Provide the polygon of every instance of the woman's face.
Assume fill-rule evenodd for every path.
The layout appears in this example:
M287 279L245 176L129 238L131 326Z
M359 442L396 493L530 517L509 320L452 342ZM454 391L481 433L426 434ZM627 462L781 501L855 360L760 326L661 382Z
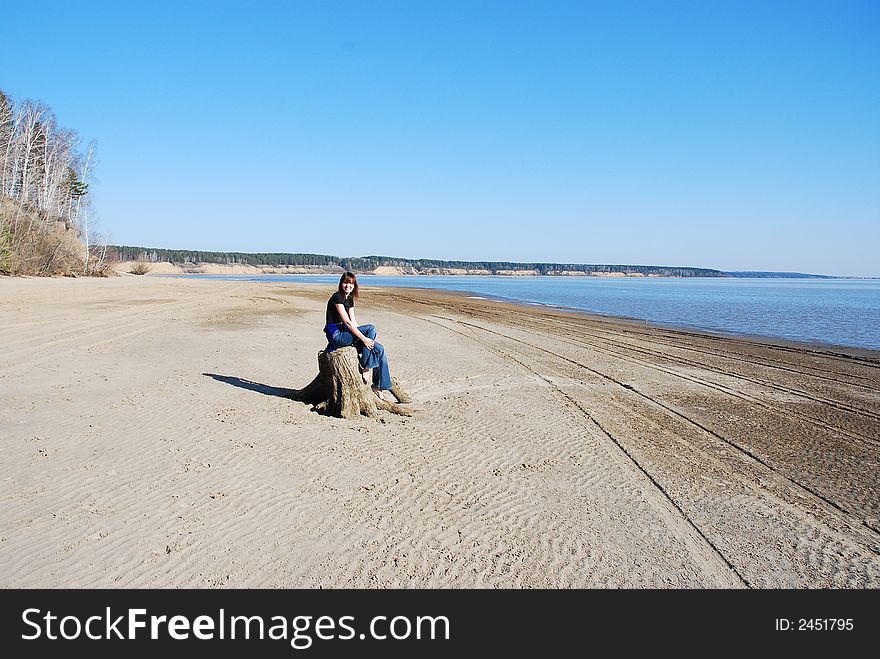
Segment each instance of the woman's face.
M352 292L354 288L354 282L349 280L342 283L342 289L346 296L349 296Z

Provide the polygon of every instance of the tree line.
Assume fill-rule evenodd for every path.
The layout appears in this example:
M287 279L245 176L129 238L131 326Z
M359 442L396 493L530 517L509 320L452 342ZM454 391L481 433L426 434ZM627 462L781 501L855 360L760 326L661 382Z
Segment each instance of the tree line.
M30 100L16 101L0 89L0 272L8 274L94 274L104 267L104 245L94 246L93 208L89 188L96 163L96 144L93 140L82 150L80 137L75 131L62 127L50 107L43 103Z
M336 257L326 255L291 253L256 253L222 252L191 250L180 250L113 245L109 247L109 253L114 260L119 261L169 262L177 264L186 264L207 263L229 265L236 264L278 266L337 266L341 260Z
M380 256L350 257L297 253L254 253L177 250L128 246L110 246L114 260L123 261L168 262L179 264L211 263L228 265L243 264L258 266L316 266L354 271L360 273L371 272L379 267L397 267L422 272L457 269L487 271L494 274L500 271L535 271L543 275L552 275L564 272L603 273L616 273L682 277L714 277L723 276L722 271L705 268L637 265L535 263L525 263L501 261L449 261L429 259L414 259Z

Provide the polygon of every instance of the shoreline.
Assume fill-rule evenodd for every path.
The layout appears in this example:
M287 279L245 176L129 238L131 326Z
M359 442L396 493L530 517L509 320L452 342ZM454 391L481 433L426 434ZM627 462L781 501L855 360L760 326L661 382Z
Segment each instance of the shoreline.
M842 355L851 354L858 357L870 358L874 355L880 355L880 348L874 348L841 344L816 339L802 340L775 335L720 330L694 325L666 323L630 316L608 314L546 303L528 301L491 295L487 293L460 291L451 289L412 287L402 286L382 286L377 288L397 288L415 291L431 291L459 293L466 296L470 295L489 300L527 307L553 309L568 313L611 320L622 320L640 324L646 324L655 329L689 332L711 336L736 339L802 348L835 351ZM185 279L193 279L234 276L246 277L250 275L198 274L170 274L147 274L146 277L177 277ZM274 284L283 283L270 280L250 280L256 283ZM312 274L306 276L330 276L330 273ZM668 277L664 279L691 279ZM324 285L318 282L309 285Z
M721 279L753 278L760 279L815 279L880 280L880 277L761 271L722 271L713 269L719 275L672 275L666 274L616 271L606 272L577 270L542 272L533 269L497 270L434 267L419 269L409 266L380 266L370 271L358 270L357 275L396 276L487 276L520 277L532 276L549 277L571 277L684 279L698 278ZM341 275L344 269L339 266L285 266L206 263L175 263L163 261L159 262L146 262L152 269L153 274L176 274L183 275L216 274L236 275L263 274ZM111 263L112 270L118 274L129 274L131 269L139 261L124 261ZM674 269L678 266L629 266L634 267L653 267Z
M426 292L447 294L464 299L484 300L502 305L509 305L523 311L536 310L555 311L565 315L593 321L606 321L610 323L618 323L636 328L675 332L684 335L693 335L710 339L720 339L739 340L750 343L756 343L772 347L801 350L811 350L843 357L873 360L880 364L880 349L865 348L857 346L849 346L818 341L800 341L793 339L756 334L727 332L692 326L667 324L633 317L605 314L551 304L525 301L449 289L416 288L404 286L373 286L372 290L389 290L404 291L416 294ZM318 283L306 283L303 285L314 286L323 285Z
M3 587L300 588L880 588L880 463L880 362L822 350L657 328L630 321L468 297L460 292L364 286L358 309L359 321L377 324L393 373L413 396L414 417L327 418L285 396L314 377L328 291L312 284L136 277L109 279L0 279L6 351L0 357L0 417L7 432L0 484L0 583Z
M752 344L759 344L768 348L778 348L792 350L809 351L846 358L861 359L876 362L880 365L880 349L876 349L842 345L818 341L800 341L793 339L754 334L727 332L692 326L666 324L634 317L605 314L556 305L522 301L506 298L494 297L487 294L476 295L467 292L447 289L414 288L402 286L370 287L377 291L383 290L400 291L416 294L427 292L445 294L465 300L482 300L504 306L509 306L525 312L538 310L556 312L564 317L572 317L587 321L604 322L636 330L641 329L670 332L685 336L693 336L705 339L725 341L739 341ZM308 283L303 285L314 286L320 285Z
M341 275L344 271L343 267L327 266L278 266L264 265L200 263L180 264L167 262L147 262L152 274L193 276L202 274L211 275L232 275L287 274L323 276L332 275ZM358 275L393 276L490 276L513 277L538 276L559 277L638 278L683 278L678 276L654 274L615 272L558 271L544 275L536 270L496 270L453 268L428 268L420 270L410 267L380 266L370 271L358 271ZM111 268L118 274L129 274L136 261L115 262Z

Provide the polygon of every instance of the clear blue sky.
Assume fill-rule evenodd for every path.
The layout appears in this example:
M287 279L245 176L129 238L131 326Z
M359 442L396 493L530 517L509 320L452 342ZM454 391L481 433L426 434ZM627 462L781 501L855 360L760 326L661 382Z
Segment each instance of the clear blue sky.
M17 99L43 100L53 108L62 124L98 141L100 162L93 191L102 229L118 244L209 250L325 253L339 256L384 255L423 258L676 265L879 276L880 265L880 1L721 1L369 1L129 2L0 0L0 87Z

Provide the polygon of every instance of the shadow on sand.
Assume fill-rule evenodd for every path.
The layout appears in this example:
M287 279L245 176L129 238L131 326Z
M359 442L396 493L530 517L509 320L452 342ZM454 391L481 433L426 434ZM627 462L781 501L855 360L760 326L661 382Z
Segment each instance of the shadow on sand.
M210 373L203 373L203 375L224 383L234 386L253 391L266 395L279 397L289 399L295 399L298 390L271 386L233 376L229 376Z

